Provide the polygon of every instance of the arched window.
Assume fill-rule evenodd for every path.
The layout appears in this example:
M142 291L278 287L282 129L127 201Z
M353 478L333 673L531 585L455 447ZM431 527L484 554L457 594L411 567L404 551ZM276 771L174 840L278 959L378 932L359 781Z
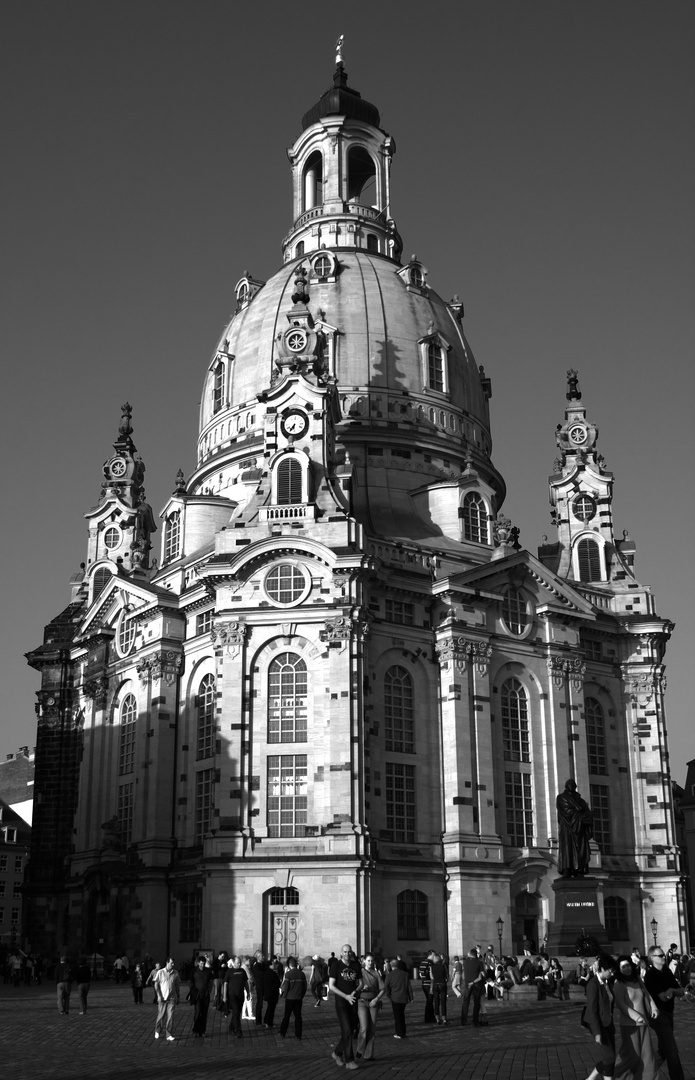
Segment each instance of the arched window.
M464 539L477 543L488 543L488 517L486 504L480 495L474 492L468 492L464 497L462 509Z
M215 735L215 679L212 674L208 674L201 680L197 697L197 733L196 756L198 760L210 757L214 755Z
M606 934L614 941L629 941L630 935L628 921L628 903L620 896L606 896L604 902L604 913Z
M111 572L107 569L102 567L95 572L93 582L93 595L92 599L95 600L109 582L112 576Z
M585 707L587 746L589 773L603 775L607 774L605 737L604 716L602 706L596 698L588 697L585 702Z
M410 267L408 274L409 283L417 287L422 287L424 283L424 276L421 270L416 264Z
M323 183L322 156L319 151L314 151L309 157L304 168L303 180L304 198L304 211L308 210L323 204Z
M120 708L120 737L119 760L119 776L134 772L135 748L135 739L137 712L137 703L134 695L129 693L124 698Z
M131 617L127 617L126 613L123 613L118 628L118 636L117 641L119 653L123 656L127 656L130 652L134 642L136 634L136 625L135 620Z
M268 671L268 730L267 739L268 743L289 742L307 742L307 703L308 679L306 662L299 656L288 652L280 655L273 660Z
M180 551L180 536L181 514L178 510L170 514L166 522L165 542L164 553L164 561L168 562L178 558Z
M224 407L225 387L225 366L223 361L219 360L213 369L213 389L212 408L213 414L218 413Z
M268 892L268 905L277 906L297 907L299 904L299 891L294 887L290 887L284 888L280 887L276 887Z
M367 236L367 250L371 252L378 252L378 240L375 234L369 233Z
M525 631L528 625L528 614L526 601L522 593L516 588L512 586L507 589L504 598L502 612L504 621L510 633L521 636Z
M414 736L414 701L412 676L402 667L396 666L387 670L384 681L384 733L386 750L403 753L415 753Z
M445 388L445 361L443 348L437 343L433 342L429 342L427 346L427 367L428 385L430 389L440 392L444 392Z
M303 471L299 460L294 456L287 456L281 460L277 468L276 477L277 489L276 494L277 504L282 505L303 503Z
M501 689L501 708L504 754L507 760L530 762L529 726L528 721L528 701L526 691L518 679L513 677L505 681Z
M295 252L295 257L299 258L303 256L305 252L305 241L301 241L296 245Z
M419 890L405 890L397 895L397 940L425 940L429 939L428 914L428 897Z
M578 556L579 580L583 582L589 582L602 580L601 553L597 542L590 539L581 539L578 545Z
M376 171L374 163L368 152L362 147L352 147L348 153L348 201L365 206L373 206L376 202Z

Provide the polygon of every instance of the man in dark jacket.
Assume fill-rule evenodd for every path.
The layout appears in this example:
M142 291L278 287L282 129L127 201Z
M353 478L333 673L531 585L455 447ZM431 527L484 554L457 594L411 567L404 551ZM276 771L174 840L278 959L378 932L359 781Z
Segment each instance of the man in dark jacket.
M586 983L586 1004L583 1016L583 1023L588 1028L600 1049L601 1057L601 1065L593 1069L588 1080L598 1080L602 1076L613 1077L615 1058L615 1030L612 1017L613 998L607 981L616 974L616 963L610 955L602 954L597 957L595 974L591 975Z
M67 956L61 956L60 960L57 966L55 975L56 979L57 1002L58 1010L61 1015L69 1013L69 1002L72 984L74 975L72 965L69 964Z
M470 1001L473 1000L473 1025L477 1027L480 1023L481 1000L485 981L485 965L478 955L476 949L472 947L463 961L463 998L461 1020L461 1026L467 1023Z
M80 1015L84 1015L87 1010L87 1001L91 980L91 972L89 963L87 958L82 958L77 965L74 972L74 976L77 983L77 987L80 1001Z
M206 959L204 955L198 955L190 982L190 997L193 1001L194 1009L193 1031L194 1037L204 1037L206 1033L206 1027L214 976L212 967L206 965Z
M251 968L251 972L254 984L256 994L255 1011L255 1025L260 1026L263 1022L264 984L265 975L268 969L268 965L263 953L259 951L255 955L255 960Z
M379 1001L383 995L388 997L391 1001L394 1016L395 1038L401 1039L406 1037L405 1009L408 1003L413 1000L412 992L408 973L401 970L398 965L398 960L394 959L390 961L390 970L385 977L384 989L374 1000Z
M674 1008L675 998L684 996L685 991L667 965L667 958L662 947L653 945L648 951L648 966L644 976L645 986L658 1007L658 1016L650 1022L657 1035L659 1053L666 1063L671 1080L684 1080L684 1072L674 1034Z
M301 1041L302 1035L302 1016L301 1012L303 999L307 991L307 983L305 974L298 966L298 961L292 955L287 959L287 964L279 994L284 997L285 1005L284 1015L280 1027L280 1034L284 1039L288 1029L290 1016L294 1014L294 1025L295 1037Z

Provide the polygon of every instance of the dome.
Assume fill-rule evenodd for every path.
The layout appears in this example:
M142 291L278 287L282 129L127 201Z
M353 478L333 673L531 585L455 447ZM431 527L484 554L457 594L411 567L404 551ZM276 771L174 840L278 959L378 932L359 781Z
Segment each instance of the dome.
M354 118L377 128L380 126L380 115L377 107L362 98L359 92L347 86L347 74L340 62L335 69L333 86L322 95L318 102L307 111L302 119L302 130L305 130L326 116L337 115Z

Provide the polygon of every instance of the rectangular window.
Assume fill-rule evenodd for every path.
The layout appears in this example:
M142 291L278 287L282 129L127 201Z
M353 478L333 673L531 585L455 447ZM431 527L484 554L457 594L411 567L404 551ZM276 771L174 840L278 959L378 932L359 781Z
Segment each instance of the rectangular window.
M586 659L592 661L602 661L602 646L601 642L582 637L580 643L585 655Z
M0 857L0 872L4 872L7 870L8 862L8 858L7 854L2 854Z
M300 837L306 835L307 817L307 755L273 755L268 757L267 770L267 821L269 837Z
M196 774L195 834L195 840L196 844L202 844L206 833L210 831L212 825L214 804L214 785L215 773L214 769L206 769Z
M13 907L11 910L11 923L14 925L19 922L19 907Z
M122 720L120 731L119 774L123 775L134 772L135 747L136 733L136 722L134 718L128 721Z
M118 796L117 811L120 822L121 830L121 837L124 844L129 845L132 841L133 816L134 808L134 782L121 784L118 790Z
M505 792L507 831L512 845L520 847L528 847L533 845L533 816L530 774L526 773L505 771Z
M200 938L201 912L201 893L196 890L182 894L179 900L179 942L198 942Z
M21 856L15 856L15 872L22 872L23 866L24 857L20 855Z
M426 895L418 890L407 890L397 896L397 936L399 940L429 940L428 915L428 900Z
M414 604L410 603L387 599L385 602L385 619L393 623L412 626L414 622Z
M4 881L0 881L0 899L5 899L6 891L6 884Z
M443 349L438 345L430 342L427 347L428 382L429 388L439 392L444 392L445 388L444 367L444 358Z
M214 371L213 396L213 413L215 414L223 408L225 387L225 369L223 361L218 361Z
M209 633L212 629L214 611L210 610L197 614L196 619L196 628L195 632L197 636Z
M593 815L593 831L596 842L602 855L611 854L611 839L609 789L607 786L599 784L590 784L590 802Z
M394 843L415 843L415 766L395 763L386 763L386 808L387 830L391 835Z
M289 742L307 742L307 671L284 671L270 671L269 676L268 728L268 743Z

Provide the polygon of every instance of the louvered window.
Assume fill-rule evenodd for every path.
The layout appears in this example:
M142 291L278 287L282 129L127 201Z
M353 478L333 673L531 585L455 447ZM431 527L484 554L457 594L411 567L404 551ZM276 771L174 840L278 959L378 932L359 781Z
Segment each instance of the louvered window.
M594 541L589 539L584 539L579 542L578 551L579 579L584 582L600 581L602 579L601 568L601 555L598 544Z
M303 502L302 481L302 468L299 462L293 457L287 457L281 461L277 469L277 503L285 505L290 504L295 504Z

